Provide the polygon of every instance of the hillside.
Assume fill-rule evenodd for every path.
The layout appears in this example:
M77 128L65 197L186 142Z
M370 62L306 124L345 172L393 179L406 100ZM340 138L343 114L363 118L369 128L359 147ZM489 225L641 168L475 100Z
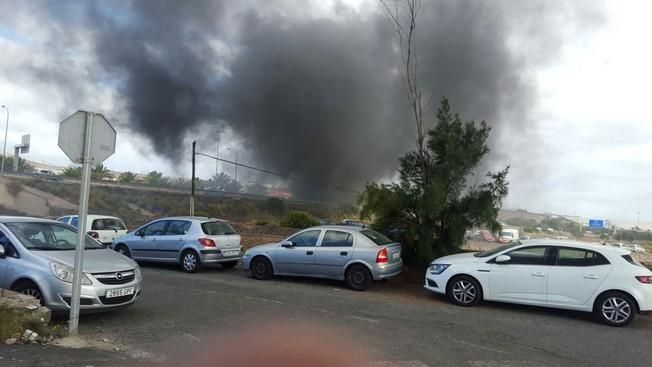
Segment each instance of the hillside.
M189 193L151 188L136 188L117 185L92 184L88 212L93 213L118 216L131 228L157 217L180 215L187 215L189 211ZM305 211L317 218L324 218L335 220L355 215L356 209L352 207L336 207L314 203L301 203L272 198L261 200L230 196L223 196L218 193L200 192L197 196L194 214L225 219L236 222L277 223L290 210L298 210ZM39 205L7 206L9 210L37 216L57 216L76 213L79 199L79 183L64 181L52 181L29 177L5 177L5 191L9 196L18 197L29 192L37 192L49 198Z

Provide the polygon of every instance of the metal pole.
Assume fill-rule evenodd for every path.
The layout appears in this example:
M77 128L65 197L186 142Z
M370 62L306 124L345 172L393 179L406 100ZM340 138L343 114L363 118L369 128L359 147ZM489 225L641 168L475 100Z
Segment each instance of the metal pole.
M240 191L236 189L238 188L237 187L238 179L237 181L238 165L238 152L236 149L235 154L235 176L234 180L235 184L234 191Z
M3 157L0 169L0 174L4 174L6 157L6 149L8 133L9 113L9 108L2 104L2 108L6 109L6 125L4 142L3 153Z
M79 205L79 220L77 238L77 242L75 251L74 272L72 288L71 307L69 325L69 331L70 335L76 335L78 331L81 287L83 272L83 259L87 228L87 217L90 182L91 165L90 158L92 136L93 116L93 112L86 112L86 119L85 134L82 160L83 164L82 168L81 185Z
M217 177L219 173L219 147L220 141L221 131L217 131L216 134L216 157L217 159L216 159L215 176Z
M196 147L196 141L193 141L192 146L192 167L191 188L190 209L190 216L194 216L195 196L195 169Z

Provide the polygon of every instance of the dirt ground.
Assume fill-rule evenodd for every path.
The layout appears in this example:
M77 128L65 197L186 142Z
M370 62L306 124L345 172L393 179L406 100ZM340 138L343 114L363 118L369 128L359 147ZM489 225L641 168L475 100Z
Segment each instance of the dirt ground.
M241 244L246 249L256 246L273 242L277 242L286 238L297 231L296 229L286 228L274 224L258 225L251 223L238 223L234 225L241 236Z

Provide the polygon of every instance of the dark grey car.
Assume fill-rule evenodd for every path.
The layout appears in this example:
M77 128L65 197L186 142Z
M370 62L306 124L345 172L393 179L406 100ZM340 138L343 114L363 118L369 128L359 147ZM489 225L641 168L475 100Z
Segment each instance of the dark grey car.
M289 237L283 241L254 247L248 250L243 257L243 267L257 279L267 279L275 275L286 275L316 277L343 280L354 290L364 290L370 287L374 281L390 278L399 274L402 270L401 245L389 239L382 234L370 229L353 226L332 225L307 228Z

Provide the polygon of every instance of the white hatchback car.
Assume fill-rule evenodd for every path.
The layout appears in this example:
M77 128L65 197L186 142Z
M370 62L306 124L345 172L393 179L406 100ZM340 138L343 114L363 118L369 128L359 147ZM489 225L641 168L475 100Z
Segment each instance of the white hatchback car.
M87 215L87 223L86 228L87 232L90 236L106 246L109 247L114 239L127 234L127 229L123 221L119 218L110 216L98 215ZM68 224L78 229L79 221L78 215L71 215L59 218L56 220L62 223Z
M652 312L652 272L630 256L631 251L570 241L531 240L509 244L486 252L457 254L438 258L431 263L425 277L425 288L434 292L447 295L453 303L464 306L472 306L483 300L506 302L591 312L603 323L614 326L624 326L630 324L638 312Z

